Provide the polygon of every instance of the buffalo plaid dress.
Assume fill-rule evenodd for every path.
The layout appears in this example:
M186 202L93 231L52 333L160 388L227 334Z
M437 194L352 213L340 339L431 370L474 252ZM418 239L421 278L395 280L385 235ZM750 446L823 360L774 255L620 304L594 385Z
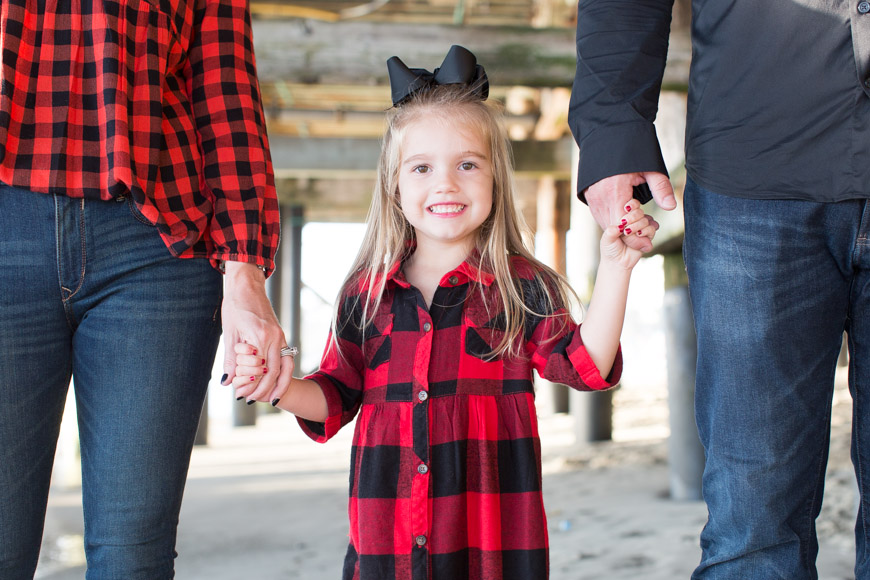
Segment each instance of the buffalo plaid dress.
M337 334L341 355L327 348L319 370L308 377L319 384L329 404L326 422L298 421L312 439L323 443L356 417L350 476L350 542L344 565L344 580L542 580L548 577L548 537L542 494L540 443L535 409L532 368L550 380L584 390L609 388L619 379L622 362L619 354L610 377L604 381L585 350L576 324L568 318L530 317L524 332L522 357L485 359L503 335L496 310L485 308L499 303L492 276L466 262L443 277L429 308L418 290L407 283L398 264L390 272L383 301L370 327L359 331L362 310L358 292L342 296ZM529 305L536 312L546 312L542 292L530 265L515 258L513 266ZM481 297L480 286L485 287L487 298Z
M140 218L155 225L168 248L175 256L209 258L216 265L225 260L251 262L271 271L279 233L278 207L255 65L247 0L1 0L0 15L0 182L31 191L81 198L109 200L131 195Z

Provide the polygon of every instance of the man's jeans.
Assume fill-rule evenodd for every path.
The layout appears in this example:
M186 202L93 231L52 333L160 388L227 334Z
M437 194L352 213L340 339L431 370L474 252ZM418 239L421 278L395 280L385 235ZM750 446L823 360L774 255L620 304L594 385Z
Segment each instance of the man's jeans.
M862 497L856 528L857 548L856 576L860 579L870 579L866 484L870 483L870 398L870 206L866 200L826 203L740 199L709 192L689 180L685 193L686 234L684 248L698 341L696 417L706 456L703 490L710 516L701 536L702 560L693 579L800 580L818 578L814 563L818 550L815 521L820 511L828 452L834 374L844 330L848 332L850 356L849 384L853 399L854 427L852 453Z
M41 541L51 471L62 413L71 375L74 379L83 472L82 484L88 580L160 580L172 578L177 521L191 449L220 334L221 276L204 259L174 259L153 226L147 225L129 200L102 202L33 193L0 185L0 426L0 577L4 580L32 579Z

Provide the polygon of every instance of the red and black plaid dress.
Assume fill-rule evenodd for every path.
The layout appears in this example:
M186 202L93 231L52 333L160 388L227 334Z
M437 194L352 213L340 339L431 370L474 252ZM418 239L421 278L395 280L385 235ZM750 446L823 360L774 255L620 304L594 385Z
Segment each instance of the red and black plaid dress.
M466 262L444 276L428 309L420 292L407 282L397 264L390 273L384 299L371 326L360 332L361 305L356 295L343 296L337 334L343 356L327 348L319 370L308 377L320 385L328 401L329 417L324 423L299 420L305 432L316 441L324 442L356 417L350 480L350 543L342 576L347 580L542 580L548 577L548 536L541 489L541 454L533 391L533 368L547 379L584 390L609 388L618 381L622 364L619 354L609 380L603 380L585 350L576 324L548 317L530 317L524 331L523 357L484 360L503 335L497 311L488 313L478 289L485 286L490 304L499 304L492 277ZM514 259L515 270L529 305L537 312L546 312L541 288L528 264Z
M173 255L249 262L272 269L279 232L278 207L256 72L247 0L1 0L0 15L0 183L38 192L107 200L130 194L144 218L155 224Z

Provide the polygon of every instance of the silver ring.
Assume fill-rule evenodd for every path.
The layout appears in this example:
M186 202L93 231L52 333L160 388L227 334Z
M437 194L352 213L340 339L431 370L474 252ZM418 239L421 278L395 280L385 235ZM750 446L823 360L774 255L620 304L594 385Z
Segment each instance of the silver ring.
M292 347L286 346L281 349L280 354L281 357L287 356L294 357L298 354L298 347Z

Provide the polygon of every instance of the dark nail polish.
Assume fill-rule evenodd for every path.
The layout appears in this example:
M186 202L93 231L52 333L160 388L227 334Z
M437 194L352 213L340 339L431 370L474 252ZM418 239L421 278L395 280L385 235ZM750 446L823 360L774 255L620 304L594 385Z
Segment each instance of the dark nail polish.
M277 406L280 400L280 398L276 398L272 400L271 403L273 407Z
M228 377L228 375L226 372L224 375L223 373L221 380L220 379L221 384L225 383Z
M257 401L253 400L248 400L246 404L249 405L251 405L255 403Z
M240 396L236 398L236 401L240 401L240 400L244 399L244 396Z
M266 359L264 358L262 359L261 360L261 365L264 365L266 363Z
M254 348L252 354L255 355L257 355L257 350L255 349Z
M633 231L629 228L627 228L624 230L626 234L629 234Z
M267 374L268 370L268 368L264 367L263 372L265 374Z
M626 225L627 224L627 220L626 219L622 219L621 222L622 225Z

